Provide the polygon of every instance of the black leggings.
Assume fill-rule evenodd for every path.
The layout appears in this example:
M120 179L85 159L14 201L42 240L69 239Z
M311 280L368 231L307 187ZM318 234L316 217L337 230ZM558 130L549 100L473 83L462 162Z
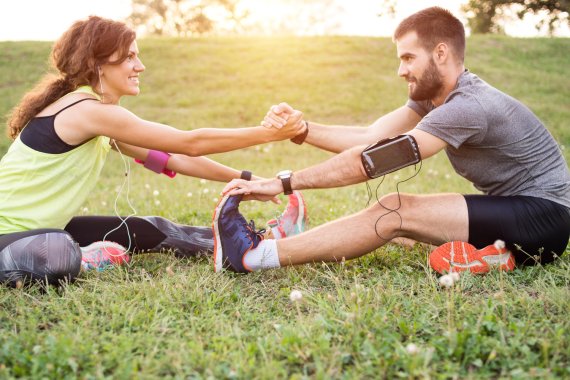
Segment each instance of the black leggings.
M106 239L128 247L130 252L156 252L170 249L176 256L183 257L193 256L201 252L213 252L213 235L210 227L195 227L178 224L161 217L129 217L125 226L118 217L108 216L84 216L73 218L64 230L54 229L39 229L15 233L0 235L0 281L15 287L18 281L46 281L51 284L56 284L62 281L73 281L79 273L81 265L81 247L103 239L107 233L121 225L121 227L107 235Z
M517 264L527 265L544 264L554 261L556 257L563 254L568 244L570 233L570 210L566 207L554 202L539 198L527 196L508 196L466 195L469 219L469 242L478 248L482 248L493 243L498 239L503 240L508 248L515 256Z

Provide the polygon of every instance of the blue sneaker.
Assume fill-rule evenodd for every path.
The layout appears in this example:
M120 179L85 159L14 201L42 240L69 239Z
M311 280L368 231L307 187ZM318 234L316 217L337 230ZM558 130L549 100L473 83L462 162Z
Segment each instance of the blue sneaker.
M224 196L218 204L215 210L213 218L214 252L214 268L215 272L219 272L225 269L240 273L247 273L252 271L244 265L243 259L246 253L252 249L257 247L263 239L263 235L264 230L256 231L253 221L247 223L246 219L240 214L238 209L240 201L242 200L242 195Z

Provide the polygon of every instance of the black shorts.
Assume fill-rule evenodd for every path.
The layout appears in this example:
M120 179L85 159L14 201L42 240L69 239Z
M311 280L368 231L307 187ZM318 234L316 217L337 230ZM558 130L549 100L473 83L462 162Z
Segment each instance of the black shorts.
M465 195L468 210L469 228L469 243L478 248L482 248L493 243L499 239L504 241L508 249L514 253L517 264L532 265L539 263L545 264L553 261L557 257L562 255L567 247L570 235L570 209L557 203L539 198L527 196L499 196L477 195Z

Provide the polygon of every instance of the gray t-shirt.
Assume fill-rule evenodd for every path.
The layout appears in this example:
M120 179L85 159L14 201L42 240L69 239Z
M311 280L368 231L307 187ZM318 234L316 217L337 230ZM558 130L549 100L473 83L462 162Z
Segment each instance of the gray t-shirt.
M445 149L449 159L457 173L473 183L476 188L486 194L505 196L524 195L542 198L570 207L570 173L566 162L556 141L538 118L522 103L491 86L469 71L465 71L458 79L457 87L450 93L442 105L435 108L430 101L418 101L408 100L407 106L423 117L416 128L442 139L450 145Z

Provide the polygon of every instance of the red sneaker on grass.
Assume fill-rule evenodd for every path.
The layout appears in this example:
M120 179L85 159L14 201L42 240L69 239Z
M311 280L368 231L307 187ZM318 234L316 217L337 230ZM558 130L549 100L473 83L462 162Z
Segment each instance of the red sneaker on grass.
M85 247L81 247L82 255L82 266L84 270L93 270L101 271L111 266L122 265L127 263L130 261L130 257L127 253L126 248L119 244L109 241L98 241L100 242L95 242Z
M510 271L514 269L515 265L514 255L504 247L504 243L499 241L494 244L478 250L472 245L468 243L459 241L452 241L444 244L432 251L429 257L430 266L436 271L440 273L447 273L467 271L478 274L488 273L490 269L495 268L506 271Z

